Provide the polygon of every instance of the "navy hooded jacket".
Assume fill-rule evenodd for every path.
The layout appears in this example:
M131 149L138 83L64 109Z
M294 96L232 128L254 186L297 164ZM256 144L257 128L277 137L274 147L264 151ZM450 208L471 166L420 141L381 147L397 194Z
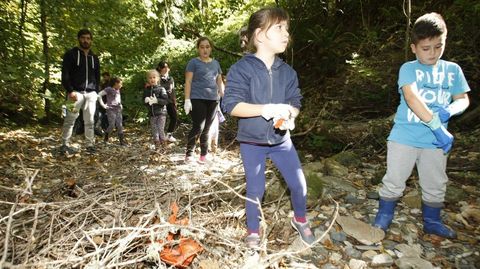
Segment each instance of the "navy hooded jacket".
M74 47L65 53L62 64L62 84L68 93L75 91L84 91L89 92L93 91L98 92L100 84L100 65L98 57L90 50L88 55L86 56L80 48Z
M276 57L270 71L268 70L264 62L252 54L247 54L231 67L227 75L226 89L223 99L223 105L225 110L230 114L238 103L242 102L252 104L289 104L294 107L300 109L302 96L298 84L298 80L296 72L287 64L278 57ZM239 118L238 125L237 140L241 142L251 143L261 145L277 145L289 139L290 135L288 131L282 131L275 129L273 120L266 121L261 115L256 117Z

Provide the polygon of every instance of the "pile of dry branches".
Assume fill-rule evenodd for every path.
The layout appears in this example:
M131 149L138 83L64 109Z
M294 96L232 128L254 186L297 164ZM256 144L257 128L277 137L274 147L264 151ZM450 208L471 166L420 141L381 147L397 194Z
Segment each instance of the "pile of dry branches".
M3 156L9 160L1 173L0 198L0 267L68 268L73 267L98 268L144 267L169 268L159 257L160 252L168 243L165 239L169 232L179 231L184 236L196 240L204 249L193 262L190 268L279 268L280 264L301 260L299 254L305 251L304 247L286 251L277 251L288 247L295 237L288 223L288 214L290 207L288 195L278 193L278 199L262 205L267 219L262 220L264 232L262 250L254 255L244 245L242 241L245 234L244 222L245 184L241 163L235 150L222 150L207 165L183 164L183 147L173 145L164 153L155 152L149 144L147 134L141 132L131 135L129 148L114 146L98 146L99 153L94 156L79 154L67 159L56 154L55 139L25 134L21 143L14 144L11 151L3 147ZM180 206L179 218L189 218L189 225L172 224L165 220L170 216L170 205L174 202ZM19 141L19 133L2 133L1 139L6 142ZM277 180L271 172L270 180Z

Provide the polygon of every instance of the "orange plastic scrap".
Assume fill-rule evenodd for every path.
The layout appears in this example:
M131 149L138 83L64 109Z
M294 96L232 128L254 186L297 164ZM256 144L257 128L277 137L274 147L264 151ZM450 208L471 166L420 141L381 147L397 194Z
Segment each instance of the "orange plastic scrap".
M197 254L203 250L202 246L193 239L182 237L178 231L176 234L170 233L167 237L167 242L163 249L160 253L161 260L165 262L178 268L187 268L191 263ZM176 203L174 201L171 205L172 215L168 218L169 223L181 225L187 225L189 221L188 218L185 218L177 221L177 214L179 209ZM174 241L177 240L179 244L175 244L170 241Z
M277 129L281 127L285 120L286 119L281 118L274 124L274 128L275 128Z

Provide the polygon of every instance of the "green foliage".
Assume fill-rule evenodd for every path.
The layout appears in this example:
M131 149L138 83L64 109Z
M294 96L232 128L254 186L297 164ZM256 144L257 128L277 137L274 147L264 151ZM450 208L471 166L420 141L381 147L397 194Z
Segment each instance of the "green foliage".
M329 153L333 153L341 151L341 150L346 146L341 143L332 139L331 137L328 137L324 135L318 134L310 134L309 137L308 143L307 145L309 150L315 152Z
M189 13L181 27L189 29L192 27L198 29L198 33L205 33L211 38L215 46L224 50L233 52L240 53L238 34L238 30L246 23L249 15L261 5L269 1L246 1L242 6L239 1L232 5L228 5L228 13L226 8L214 9L205 12L206 16L201 15L199 11L191 6L198 3L191 1L186 4L188 8L183 11ZM191 118L183 112L184 90L184 71L189 60L198 56L195 46L196 36L189 32L173 33L161 38L158 45L147 61L142 64L137 70L145 70L155 68L159 61L166 60L169 64L171 70L170 74L174 79L180 120L188 122ZM228 73L228 68L240 58L238 56L219 50L213 50L212 56L220 62L224 74ZM128 78L125 84L125 88L132 89L142 89L145 82L144 75L136 74ZM132 103L129 107L133 108L135 121L144 121L146 114L140 113L145 110L142 102ZM130 93L133 91L128 90L125 99L138 100L138 97ZM212 6L226 1L211 2ZM203 27L217 27L215 28L209 28L207 32ZM193 22L200 23L197 25L192 25ZM189 38L185 40L185 33ZM210 21L207 23L203 23L204 20ZM212 12L216 12L214 16Z
M145 71L154 68L160 60L167 60L171 67L171 74L175 80L181 121L190 119L182 112L184 75L185 66L190 59L197 56L194 44L199 35L208 35L219 49L212 54L220 63L225 74L233 63L238 60L239 47L238 30L245 25L251 13L261 7L276 4L271 0L216 0L206 1L196 0L176 1L102 0L98 1L84 0L61 1L30 0L22 14L21 1L7 0L0 2L0 93L0 125L39 120L45 115L45 100L50 100L52 116L57 120L65 95L60 83L60 67L64 52L77 44L76 35L80 28L90 28L94 33L93 51L101 58L102 70L124 79L123 100L129 119L141 122L146 120L146 110L141 99L145 80ZM287 10L291 17L290 29L292 41L291 46L282 57L295 68L299 75L304 104L297 131L307 130L316 118L332 120L354 120L389 116L399 103L396 82L398 69L405 60L414 58L405 45L406 20L401 1L343 0L308 1L304 0L279 0L279 5ZM473 0L439 1L430 0L412 3L412 21L425 12L438 11L445 17L449 31L444 58L460 63L473 91L471 93L472 107L478 105L480 94L476 89L480 86L479 42L480 2ZM333 138L329 138L313 129L307 136L305 146L313 150L331 153L342 150L344 146ZM44 12L46 16L48 55L43 52L40 17ZM45 94L43 85L47 76L49 80ZM44 68L48 56L49 62L49 74Z

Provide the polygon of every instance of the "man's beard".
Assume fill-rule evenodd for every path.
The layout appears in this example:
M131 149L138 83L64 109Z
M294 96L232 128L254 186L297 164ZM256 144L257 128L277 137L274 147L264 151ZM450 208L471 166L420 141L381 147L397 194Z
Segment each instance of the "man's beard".
M91 44L87 42L84 42L80 43L81 48L84 49L90 49L91 45Z

